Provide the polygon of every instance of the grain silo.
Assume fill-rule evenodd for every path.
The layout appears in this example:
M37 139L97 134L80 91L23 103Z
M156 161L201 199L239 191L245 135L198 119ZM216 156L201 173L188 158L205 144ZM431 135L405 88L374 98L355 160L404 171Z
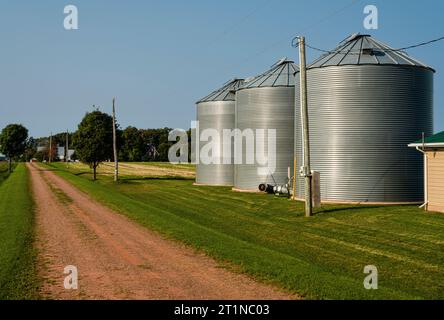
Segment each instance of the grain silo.
M321 173L321 196L324 201L390 203L419 202L423 200L422 159L420 155L407 147L410 141L419 140L423 131L427 136L433 133L433 69L402 52L391 48L368 35L355 34L342 43L335 49L319 58L308 67L307 75L311 157L311 168ZM302 137L299 111L296 115L295 132L295 146L298 166L302 164ZM304 191L303 179L299 177L297 192L301 199ZM299 106L299 91L296 90L296 102Z
M275 163L275 170L270 170L260 162L256 154L254 164L247 161L249 151L244 138L241 152L242 164L235 164L235 174L234 189L242 191L257 191L260 184L274 184L282 185L287 183L288 167L293 167L294 137L294 94L295 78L294 74L298 71L298 67L293 62L286 59L282 59L264 73L247 82L236 92L236 128L243 133L250 129L255 133L256 141L254 148L256 153L261 149L260 153L268 156L268 152L272 150L268 144L269 129L275 130L276 138L275 152L273 152ZM264 130L265 134L258 134L258 130Z
M223 145L222 141L224 129L234 130L235 121L235 92L243 84L243 79L233 79L225 84L222 88L218 89L196 103L197 107L197 119L199 123L199 132L209 129L215 129L222 139L217 144L219 148L220 154L214 161L214 163L208 164L198 163L196 166L196 184L219 186L233 186L234 182L234 171L233 152L231 152L231 157L225 161L223 157ZM200 142L199 147L200 151L205 146L206 142Z

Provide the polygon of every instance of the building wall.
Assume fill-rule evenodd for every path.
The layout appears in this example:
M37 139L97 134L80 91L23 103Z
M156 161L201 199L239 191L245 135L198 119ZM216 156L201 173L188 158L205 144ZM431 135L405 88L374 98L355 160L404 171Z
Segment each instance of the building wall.
M428 160L428 196L429 200L428 211L435 211L444 212L444 150L440 150L438 151L431 151L427 152Z

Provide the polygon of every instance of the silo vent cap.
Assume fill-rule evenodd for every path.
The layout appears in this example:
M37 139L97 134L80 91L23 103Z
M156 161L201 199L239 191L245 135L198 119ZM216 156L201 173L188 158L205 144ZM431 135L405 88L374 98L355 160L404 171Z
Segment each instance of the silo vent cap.
M211 102L214 101L234 101L235 99L235 93L241 86L244 82L244 79L235 78L227 82L220 88L214 91L210 94L195 103Z
M285 57L281 59L273 65L270 69L263 73L251 78L247 79L239 90L255 88L272 87L295 87L295 73L299 72L299 68L290 60Z
M283 57L280 59L270 67L273 68L273 67L281 65L285 63L295 63L287 58L289 57Z

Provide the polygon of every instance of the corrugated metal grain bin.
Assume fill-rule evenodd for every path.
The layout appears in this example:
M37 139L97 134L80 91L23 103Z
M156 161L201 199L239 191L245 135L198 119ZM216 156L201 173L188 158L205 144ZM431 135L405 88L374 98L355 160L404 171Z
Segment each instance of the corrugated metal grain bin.
M424 131L428 135L433 132L433 78L434 70L403 52L397 51L367 35L355 34L330 52L321 57L308 67L307 73L308 83L308 101L310 122L311 162L312 169L321 172L321 192L323 200L346 202L373 202L377 203L418 202L423 200L422 158L419 154L405 146L410 142L418 139ZM296 115L295 132L295 147L298 165L302 165L302 137L299 111ZM298 177L297 191L299 198L304 194L303 178ZM299 91L296 90L296 102L299 106Z
M196 103L197 107L197 119L199 122L199 131L201 132L206 129L216 129L222 139L223 135L223 129L233 130L235 125L235 92L243 83L243 79L234 79L225 84L222 88L218 89ZM233 152L231 152L231 158L224 162L223 155L223 145L221 140L219 144L220 150L220 158L215 162L218 164L210 164L206 165L201 163L196 165L196 184L219 186L233 186L234 182L234 169ZM205 142L199 142L199 149L205 146ZM230 164L223 164L228 162Z
M236 128L242 131L250 129L256 133L256 129L263 129L267 134L269 129L276 129L276 151L275 155L276 168L275 172L258 172L258 168L264 168L260 163L248 164L246 160L248 151L244 144L242 151L243 164L235 164L235 178L234 189L244 191L258 191L259 185L263 183L276 184L287 184L288 167L293 167L294 137L294 94L295 78L294 74L298 71L298 67L291 61L282 59L266 72L245 83L236 93ZM268 155L268 134L262 136L256 135L256 149L260 144Z

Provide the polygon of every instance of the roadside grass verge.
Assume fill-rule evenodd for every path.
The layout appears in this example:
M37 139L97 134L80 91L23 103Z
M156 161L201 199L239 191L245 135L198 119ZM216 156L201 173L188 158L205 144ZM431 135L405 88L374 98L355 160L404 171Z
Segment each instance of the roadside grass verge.
M4 161L0 161L0 184L5 180L6 180L9 175L9 166L8 162ZM13 163L13 169L15 168L17 164L15 163Z
M24 164L19 164L11 175L0 184L0 300L10 299L13 300L30 299L34 299L38 298L38 282L35 267L35 252L33 248L33 238L34 234L33 227L34 223L33 208L33 202L29 185L29 177Z
M233 193L230 188L193 186L190 180L169 180L123 179L120 183L114 184L110 176L100 176L98 181L92 182L89 173L70 172L63 164L51 164L50 168L77 187L99 201L139 223L168 237L185 243L219 260L233 265L235 270L247 273L263 281L272 283L307 298L318 299L444 299L444 232L444 214L426 213L414 206L365 206L327 205L318 210L315 217L308 219L303 216L303 203L289 201L285 198L256 194ZM379 290L364 290L363 281L366 276L363 272L366 265L376 265L379 272Z

